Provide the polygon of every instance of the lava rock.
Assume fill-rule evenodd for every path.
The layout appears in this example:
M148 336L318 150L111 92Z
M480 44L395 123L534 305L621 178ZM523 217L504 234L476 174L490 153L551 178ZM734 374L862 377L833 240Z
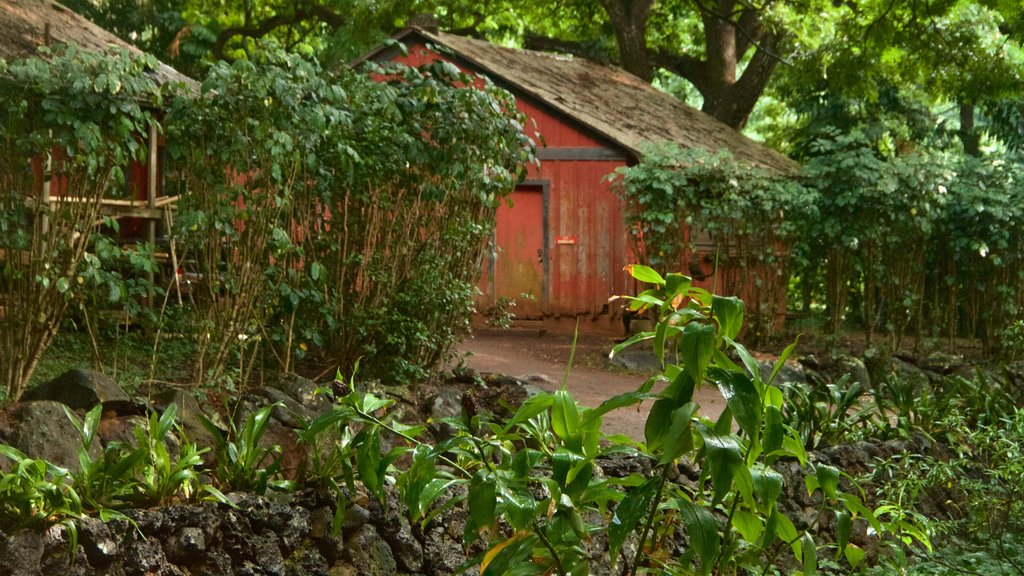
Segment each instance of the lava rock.
M61 403L73 409L82 409L87 410L100 403L105 404L112 403L131 404L130 399L126 392L112 379L104 374L92 370L78 369L72 369L49 381L25 392L21 397L21 401L49 400Z

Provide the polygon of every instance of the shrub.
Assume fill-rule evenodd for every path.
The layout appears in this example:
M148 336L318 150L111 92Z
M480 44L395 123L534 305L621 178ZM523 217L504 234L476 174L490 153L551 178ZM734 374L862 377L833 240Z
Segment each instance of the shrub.
M130 163L144 155L144 138L155 119L151 108L160 104L160 90L146 71L157 67L154 59L130 56L125 50L112 50L105 54L92 54L73 47L43 49L39 56L7 63L0 61L0 98L6 103L0 111L0 288L0 384L8 399L16 399L27 385L40 358L56 334L68 308L102 284L100 271L104 266L94 247L102 197L116 194Z

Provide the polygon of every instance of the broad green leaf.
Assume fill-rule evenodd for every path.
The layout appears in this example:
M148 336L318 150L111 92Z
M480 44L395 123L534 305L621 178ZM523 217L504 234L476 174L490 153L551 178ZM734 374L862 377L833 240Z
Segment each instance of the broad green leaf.
M838 495L839 500L843 503L850 512L861 517L879 534L883 533L883 528L875 513L871 510L862 502L860 498L853 494L841 492Z
M815 464L815 475L818 481L819 486L822 490L826 498L833 500L837 497L837 493L840 474L838 470L834 467L822 464Z
M760 365L751 353L742 344L731 342L732 348L740 358L750 377L760 384L761 378Z
M668 432L664 440L664 451L659 461L660 465L666 464L675 460L693 449L693 437L691 429L692 417L698 408L697 404L690 402L673 411Z
M652 330L645 332L639 332L631 336L624 341L616 345L609 354L610 359L614 357L623 350L632 346L639 342L654 338L655 334Z
M588 410L583 414L581 426L585 427L589 425L591 421L599 418L607 413L617 409L638 404L645 400L654 397L649 394L635 391L617 395L603 402L596 408Z
M666 368L664 373L670 380L669 384L659 395L660 397L673 400L677 406L687 403L692 401L696 384L688 372L681 370L676 365L671 365Z
M863 560L866 553L859 547L854 544L850 544L844 548L844 554L848 562L853 570L856 570Z
M678 404L674 400L668 399L660 399L653 404L646 421L645 426L645 439L647 446L647 450L652 453L658 451L665 444L672 421L673 414Z
M366 487L368 492L376 497L383 494L383 479L380 474L380 465L382 460L379 429L375 427L370 429L364 439L359 445L357 451L357 467L360 479Z
M665 322L658 322L655 328L655 335L652 344L653 351L658 361L659 366L664 367L665 363L665 353L666 331L669 325Z
M712 299L712 311L719 324L719 336L731 339L735 338L739 333L743 325L744 307L743 303L739 298L733 297L723 297L715 295Z
M536 515L537 502L532 493L527 487L517 482L500 480L498 484L498 494L504 505L504 517L513 529L524 529L529 527Z
M684 367L694 382L701 382L704 376L704 372L710 362L715 348L715 330L713 326L703 324L691 323L683 327L680 343L680 353Z
M568 475L573 466L578 462L583 461L583 457L563 447L559 447L551 456L552 468L552 477L559 485L563 486L568 483Z
M513 417L508 422L505 428L506 432L511 430L516 425L522 423L540 414L545 411L553 405L555 397L551 393L540 393L529 398L524 402L520 406Z
M719 503L731 491L734 476L739 468L744 465L740 446L736 439L732 436L716 434L705 426L698 426L698 430L703 439L705 451L705 465L709 471L714 491L713 503Z
M647 266L636 264L626 265L626 271L634 278L639 281L660 286L665 285L665 280L660 274L653 269Z
M486 554L481 562L481 576L522 576L542 573L540 567L535 565L531 561L532 552L539 542L539 537L532 533L524 531L516 534L508 540L499 543ZM459 569L456 573L463 574L463 570Z
M781 411L775 405L769 405L765 407L764 417L765 421L764 426L764 432L762 436L762 445L764 453L769 454L779 449L783 446L783 438L785 433Z
M774 470L770 468L762 466L757 466L750 469L755 494L765 506L770 507L774 506L782 492L784 481L783 476Z
M554 393L554 401L551 408L551 419L552 429L560 439L572 448L579 450L581 448L580 414L575 401L569 392L563 388Z
M802 466L807 466L807 455L806 450L802 442L796 434L796 433L787 427L788 434L785 434L783 440L783 447L794 457L796 457Z
M608 528L608 539L609 553L613 566L617 564L619 553L626 539L637 527L639 522L650 512L651 504L657 493L660 482L659 478L655 477L647 479L642 485L628 491L617 507Z
M682 294L684 297L692 284L692 278L678 273L668 273L665 278L665 290L669 301Z
M416 507L413 522L418 521L431 507L436 499L450 487L462 481L455 479L435 478L427 483L423 488L416 503Z
M839 555L843 553L848 544L852 530L852 519L850 513L845 510L834 510L836 530L837 560Z
M801 546L803 552L802 556L803 572L805 576L814 576L817 571L817 552L815 543L810 533L805 532L802 538Z
M757 544L764 531L764 525L761 520L761 517L753 512L740 509L733 515L732 524L740 534L748 543Z
M794 543L798 542L798 534L795 527L788 517L783 514L776 508L772 514L773 515L778 536L783 542L790 543Z
M678 500L678 505L691 546L695 548L700 559L701 573L706 576L710 574L715 565L721 540L716 519L706 508L684 500Z
M490 526L495 522L496 498L496 486L494 480L488 476L486 471L480 470L473 477L470 483L467 499L468 517L464 528L463 541L465 546L471 545L479 536L481 530Z
M762 406L760 396L753 382L744 374L733 372L713 367L708 369L708 377L716 384L727 403L740 429L752 438L756 435L761 425Z

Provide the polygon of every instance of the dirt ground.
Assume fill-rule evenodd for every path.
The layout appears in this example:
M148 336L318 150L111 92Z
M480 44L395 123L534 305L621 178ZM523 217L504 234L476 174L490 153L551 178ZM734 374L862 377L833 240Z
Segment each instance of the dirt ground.
M548 391L555 391L562 385L571 353L573 338L571 334L547 333L536 330L511 329L507 330L478 330L459 346L459 351L464 354L466 366L480 372L498 373L524 380ZM573 365L566 380L567 388L582 406L592 407L617 394L636 390L655 370L629 370L611 365L607 355L616 343L616 338L609 335L581 335L578 340ZM643 440L646 419L651 403L646 401L639 407L622 408L605 415L603 429L608 434L625 434L637 440ZM701 414L716 418L726 405L717 390L707 388L696 391L695 400L701 407Z

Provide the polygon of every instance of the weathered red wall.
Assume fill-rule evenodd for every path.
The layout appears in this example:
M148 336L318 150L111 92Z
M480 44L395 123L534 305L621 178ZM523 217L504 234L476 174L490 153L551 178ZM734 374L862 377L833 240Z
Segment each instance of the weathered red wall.
M529 182L546 182L548 186L548 227L547 231L548 277L548 305L544 312L546 316L597 315L609 310L614 318L618 316L619 306L608 306L608 297L627 292L626 273L622 270L628 262L630 250L620 202L605 178L616 169L625 164L625 160L542 160L539 167L530 166L528 178ZM527 132L540 132L546 148L592 148L604 150L611 148L547 109L517 95L517 107L537 125L527 125ZM418 44L409 48L409 54L395 60L411 65L418 65L439 59L437 54ZM481 309L490 305L486 274L480 285L484 292ZM529 222L520 222L522 226L534 225Z

